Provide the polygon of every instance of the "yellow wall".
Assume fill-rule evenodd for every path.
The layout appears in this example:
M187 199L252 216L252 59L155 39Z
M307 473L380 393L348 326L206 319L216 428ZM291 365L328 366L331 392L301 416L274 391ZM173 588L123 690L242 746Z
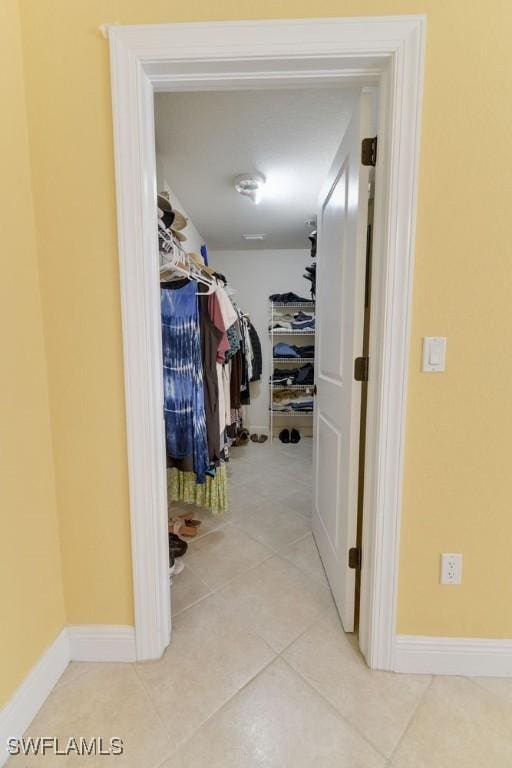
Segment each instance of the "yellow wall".
M0 71L3 114L0 123L0 237L2 260L0 283L0 348L1 354L0 401L0 708L60 630L64 622L49 410L36 247L31 188L29 154L18 12L15 0L3 0L0 4Z
M509 545L512 537L510 449L512 420L510 333L512 284L511 233L511 93L512 49L508 39L512 21L510 0L463 3L459 0L259 0L196 0L173 4L165 0L21 0L34 187L48 361L58 503L62 534L67 615L70 622L132 622L127 479L120 315L115 219L111 116L107 44L96 29L103 22L139 23L247 18L401 14L423 12L429 15L407 441L398 631L410 633L512 637L512 611ZM421 336L425 334L448 335L448 370L444 376L419 373ZM438 586L438 558L442 550L464 553L464 584L457 589Z

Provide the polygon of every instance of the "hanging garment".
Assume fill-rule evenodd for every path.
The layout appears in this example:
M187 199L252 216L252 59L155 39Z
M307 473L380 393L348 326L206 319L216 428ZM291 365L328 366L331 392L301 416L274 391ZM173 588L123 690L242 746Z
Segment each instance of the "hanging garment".
M215 293L208 295L208 310L210 318L214 326L219 330L220 334L217 350L217 361L220 365L224 362L226 354L230 349L230 342L226 332L225 321L217 294Z
M247 318L244 317L242 321L243 332L244 336L244 344L246 361L247 373L247 377L248 381L252 381L253 371L253 354L249 331L249 324Z
M193 468L199 483L203 483L209 463L204 402L203 371L201 355L197 285L194 281L180 281L162 285L161 298L164 404L164 411L167 452L171 458L180 460L192 456Z
M232 359L236 353L240 348L240 338L239 325L236 321L234 324L227 329L227 336L230 346L229 350L225 353L225 360L226 362Z
M249 322L249 333L253 354L253 369L251 381L257 381L261 379L262 369L262 355L260 339L253 324Z
M219 407L219 384L216 363L218 347L222 337L222 331L216 328L209 314L208 307L208 295L200 295L199 299L201 342L201 351L203 367L204 393L204 401L209 459L210 463L218 463L220 459L220 430ZM207 289L203 286L203 292Z
M179 501L209 509L215 514L222 514L228 510L228 483L226 466L223 461L215 473L215 477L206 476L205 482L201 484L196 483L196 474L189 472L182 472L175 468L169 469L167 473L168 499L172 501Z

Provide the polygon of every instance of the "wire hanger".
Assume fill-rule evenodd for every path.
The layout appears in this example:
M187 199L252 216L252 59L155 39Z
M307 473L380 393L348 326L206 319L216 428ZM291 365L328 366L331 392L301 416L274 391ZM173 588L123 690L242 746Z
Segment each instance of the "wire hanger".
M197 267L192 265L188 256L182 247L176 241L168 231L162 228L159 233L161 236L165 250L160 252L163 258L163 262L160 268L160 276L165 280L167 276L171 277L177 274L200 283L209 289L204 292L197 292L197 295L209 295L215 292L217 284L203 274Z

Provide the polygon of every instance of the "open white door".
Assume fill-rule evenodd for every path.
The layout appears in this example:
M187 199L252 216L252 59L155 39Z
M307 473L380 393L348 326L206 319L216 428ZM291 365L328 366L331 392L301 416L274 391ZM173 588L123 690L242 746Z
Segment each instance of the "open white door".
M356 572L348 566L349 549L356 546L358 492L359 441L361 398L361 383L354 380L354 360L362 354L363 335L369 168L361 165L361 143L370 129L370 94L361 94L321 194L318 215L316 322L317 340L316 378L317 392L314 417L315 469L313 532L345 631L354 631L355 587Z

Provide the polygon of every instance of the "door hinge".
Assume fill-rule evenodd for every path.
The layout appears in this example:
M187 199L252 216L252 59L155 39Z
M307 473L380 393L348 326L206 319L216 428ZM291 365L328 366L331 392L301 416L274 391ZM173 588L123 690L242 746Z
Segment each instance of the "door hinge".
M355 359L354 364L354 378L356 381L367 382L369 374L369 357L363 356Z
M349 549L348 556L348 562L349 568L359 570L361 569L362 552L360 547L353 547Z
M361 157L362 165L367 166L375 166L377 158L377 136L371 138L366 138L362 140Z

